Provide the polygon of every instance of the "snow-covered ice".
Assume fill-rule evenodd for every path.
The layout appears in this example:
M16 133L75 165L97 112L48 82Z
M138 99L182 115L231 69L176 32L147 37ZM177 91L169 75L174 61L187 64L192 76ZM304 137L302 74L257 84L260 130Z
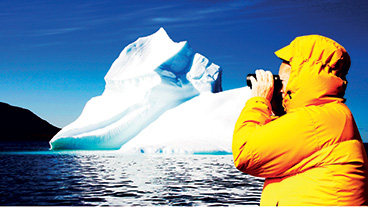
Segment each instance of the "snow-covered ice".
M194 53L187 42L174 42L170 39L165 30L161 28L156 33L139 39L125 48L114 62L105 77L105 89L102 95L95 97L88 101L79 118L62 129L50 142L51 149L85 149L90 150L113 149L119 149L123 152L143 152L166 153L184 152L189 153L216 152L231 152L231 146L232 134L236 119L249 96L249 88L244 88L221 92L221 68L200 54Z
M154 122L147 127L133 139L124 145L119 149L123 152L167 153L231 153L232 134L234 129L235 123L250 94L250 89L247 87L216 93L203 93L196 97L174 108L167 111Z

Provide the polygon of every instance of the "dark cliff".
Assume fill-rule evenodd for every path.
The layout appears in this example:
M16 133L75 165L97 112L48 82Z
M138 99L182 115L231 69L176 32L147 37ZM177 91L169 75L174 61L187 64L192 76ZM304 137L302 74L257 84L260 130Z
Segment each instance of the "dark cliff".
M12 106L8 104L0 102L0 141L48 141L61 129L52 125L46 121L42 119L30 111L26 109L18 107Z

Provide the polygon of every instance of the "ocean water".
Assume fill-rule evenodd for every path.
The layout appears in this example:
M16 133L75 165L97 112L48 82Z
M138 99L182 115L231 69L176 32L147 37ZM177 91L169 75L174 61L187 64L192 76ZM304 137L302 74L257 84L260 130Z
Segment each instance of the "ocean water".
M120 154L115 151L48 151L48 143L41 142L37 143L0 143L0 205L144 205L182 205L192 206L203 205L210 206L219 205L223 206L230 205L259 205L259 202L263 184L263 180L240 172L232 165L232 155L183 155L143 154Z

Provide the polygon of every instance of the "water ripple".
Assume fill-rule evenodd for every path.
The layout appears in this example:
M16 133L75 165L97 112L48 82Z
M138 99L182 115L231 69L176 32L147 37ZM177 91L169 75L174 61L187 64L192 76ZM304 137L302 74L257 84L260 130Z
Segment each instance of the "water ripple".
M93 154L93 152L80 153L46 154L0 154L0 195L0 205L145 205L187 205L191 206L200 205L216 206L221 205L258 205L262 189L263 179L256 178L239 172L232 164L232 157L228 155L127 155L108 153Z

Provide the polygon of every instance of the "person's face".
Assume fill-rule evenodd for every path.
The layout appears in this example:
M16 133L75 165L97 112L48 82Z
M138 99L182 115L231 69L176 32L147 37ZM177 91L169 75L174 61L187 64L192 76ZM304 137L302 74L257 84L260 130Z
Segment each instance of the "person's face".
M281 91L283 99L286 95L286 87L290 76L291 68L290 64L288 64L285 60L280 66L279 71L279 75L283 85Z

